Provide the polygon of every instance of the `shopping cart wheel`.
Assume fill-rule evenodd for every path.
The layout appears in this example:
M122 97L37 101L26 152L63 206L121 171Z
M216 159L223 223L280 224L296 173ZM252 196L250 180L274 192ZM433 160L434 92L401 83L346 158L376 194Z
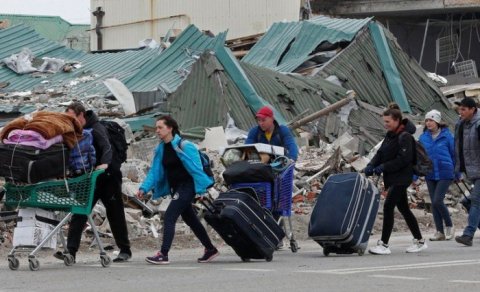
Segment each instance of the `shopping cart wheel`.
M9 268L12 270L16 270L18 269L20 264L18 259L14 257L8 257Z
M359 256L363 256L365 254L365 250L363 249L359 249L357 252Z
M268 256L270 257L266 257L266 261L269 262L271 262L273 258L273 256Z
M72 256L74 255L69 254L65 254L64 257L64 264L67 266L72 266L75 261L74 257Z
M241 260L244 262L250 262L250 258L247 258L241 257Z
M326 248L324 248L323 251L324 256L329 256L330 252L330 250Z
M296 253L298 250L299 249L298 244L295 240L291 240L290 243L290 248L293 253Z
M29 267L31 271L35 271L39 270L40 266L40 264L38 260L39 259L34 258L30 258L28 259L29 263Z
M103 267L107 267L110 266L111 262L111 258L107 255L102 255L100 256L101 264Z

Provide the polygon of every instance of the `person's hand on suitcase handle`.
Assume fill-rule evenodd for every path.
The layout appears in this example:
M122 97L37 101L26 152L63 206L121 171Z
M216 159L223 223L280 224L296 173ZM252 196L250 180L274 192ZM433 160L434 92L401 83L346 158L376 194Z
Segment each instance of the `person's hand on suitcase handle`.
M145 195L145 192L143 190L139 189L136 194L137 198L141 200L143 200Z
M365 176L367 176L368 177L373 175L374 173L374 169L373 165L368 164L364 170Z
M369 164L364 170L365 175L368 177L374 175L374 174L379 176L383 173L384 169L383 165L382 164L375 167L374 166Z
M379 176L382 175L383 171L384 173L384 168L383 164L377 166L373 169L373 173Z

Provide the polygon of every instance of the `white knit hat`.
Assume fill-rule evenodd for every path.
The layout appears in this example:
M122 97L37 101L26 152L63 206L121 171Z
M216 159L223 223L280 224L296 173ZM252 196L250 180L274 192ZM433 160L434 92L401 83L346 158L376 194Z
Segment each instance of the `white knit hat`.
M430 119L434 121L439 124L441 123L441 112L440 112L437 110L430 110L425 116L425 120L428 119Z

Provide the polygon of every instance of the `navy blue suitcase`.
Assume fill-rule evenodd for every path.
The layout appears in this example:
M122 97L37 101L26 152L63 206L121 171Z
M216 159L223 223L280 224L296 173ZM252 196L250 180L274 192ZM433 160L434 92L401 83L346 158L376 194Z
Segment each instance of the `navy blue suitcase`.
M347 173L331 175L327 180L323 188L317 198L310 220L308 233L310 237L322 246L324 255L327 256L331 253L344 254L358 253L359 255L363 255L367 247L369 239L379 207L380 195L378 190L372 182L361 174L355 172L353 173Z
M269 211L260 206L258 199L243 191L231 190L227 192L220 193L219 197L213 202L204 201L203 203L207 210L204 218L209 225L213 227L226 243L233 248L242 261L248 261L251 259L265 259L270 262L273 257L273 253L279 243L285 236L283 229L277 223L272 216ZM255 197L257 195L253 192Z

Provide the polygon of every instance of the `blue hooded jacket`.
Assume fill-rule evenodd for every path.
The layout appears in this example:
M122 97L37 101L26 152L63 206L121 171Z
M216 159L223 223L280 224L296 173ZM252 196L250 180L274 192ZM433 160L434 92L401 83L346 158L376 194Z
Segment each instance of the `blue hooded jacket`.
M179 158L185 168L192 177L194 182L196 194L202 194L206 193L207 189L213 182L211 178L205 174L198 149L195 144L189 141L182 139L179 135L175 135L171 143ZM153 189L153 199L168 195L171 193L170 187L165 173L167 170L163 168L162 160L164 151L165 142L161 142L156 149L152 164L146 178L140 187L140 189L146 193ZM180 148L180 143L182 144Z
M420 137L419 141L424 147L433 163L433 172L424 177L429 180L450 180L456 178L455 171L455 149L454 138L450 131L447 127L443 127L436 139L433 139L431 131L425 130Z

